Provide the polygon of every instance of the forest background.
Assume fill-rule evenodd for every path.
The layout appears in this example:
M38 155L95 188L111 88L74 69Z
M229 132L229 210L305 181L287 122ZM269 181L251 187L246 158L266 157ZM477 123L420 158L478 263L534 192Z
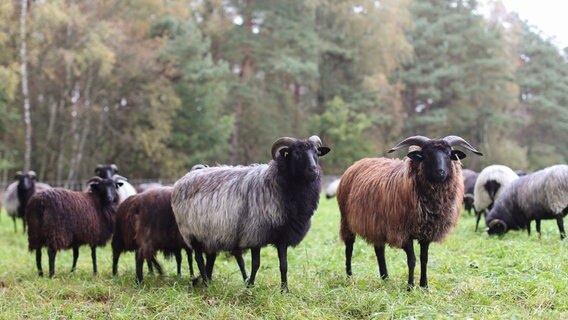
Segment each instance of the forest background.
M537 29L506 9L500 1L492 1L486 14L480 14L478 1L406 0L143 0L129 1L43 0L13 0L0 3L0 180L11 181L15 170L35 170L41 180L57 184L89 178L98 163L116 163L125 176L150 179L179 178L195 163L245 164L269 161L270 144L280 136L306 137L317 133L333 152L321 161L326 174L339 175L353 162L365 156L383 156L386 150L406 136L418 134L433 137L458 134L485 153L485 157L466 158L465 166L478 170L489 164L498 163L529 171L568 160L568 49L560 50Z

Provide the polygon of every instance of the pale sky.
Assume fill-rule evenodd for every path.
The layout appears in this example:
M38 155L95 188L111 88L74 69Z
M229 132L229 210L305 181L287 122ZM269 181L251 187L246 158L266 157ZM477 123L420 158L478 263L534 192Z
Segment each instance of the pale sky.
M554 37L557 39L552 42L562 49L568 46L568 1L562 0L502 0L508 11L516 11L522 19L527 20L529 24L534 25L540 29L546 36Z

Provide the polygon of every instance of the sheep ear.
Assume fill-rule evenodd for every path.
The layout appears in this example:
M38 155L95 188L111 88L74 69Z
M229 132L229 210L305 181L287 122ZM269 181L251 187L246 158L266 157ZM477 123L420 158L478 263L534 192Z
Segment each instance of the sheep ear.
M328 147L318 147L317 151L318 149L317 155L320 157L325 155L331 151L332 150Z
M460 160L466 158L466 154L464 152L457 150L452 150L451 153L451 159L454 160Z
M407 154L407 157L413 160L420 161L424 159L424 155L422 151L412 151Z
M278 151L281 156L285 158L288 156L289 152L289 148L288 147L284 147L278 150Z

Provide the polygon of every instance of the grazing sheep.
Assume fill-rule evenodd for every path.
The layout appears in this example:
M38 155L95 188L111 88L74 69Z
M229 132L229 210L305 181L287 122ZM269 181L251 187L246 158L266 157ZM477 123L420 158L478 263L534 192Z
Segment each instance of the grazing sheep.
M464 190L460 159L465 158L465 154L458 150L452 150L452 146L463 147L479 155L483 155L463 139L457 136L448 136L442 139L432 139L422 136L414 136L405 139L390 150L389 153L408 146L420 147L410 151L405 159L367 158L358 161L348 168L342 176L337 192L337 198L341 212L340 235L345 244L346 268L347 275L352 275L351 262L353 246L357 234L374 246L381 278L386 279L388 275L385 258L385 244L402 249L406 252L409 273L408 280L409 287L414 286L414 269L416 261L413 244L415 238L420 244L420 257L421 269L420 286L427 287L427 264L429 243L443 240L456 224L460 213Z
M475 181L476 183L479 173L469 169L463 169L464 185L464 208L470 215L473 208L474 200Z
M337 187L338 187L340 180L341 179L336 179L330 183L326 189L326 198L329 199L330 199L336 196Z
M172 198L172 207L181 233L184 239L195 251L195 257L201 276L205 281L209 281L217 252L251 249L252 269L248 282L249 287L254 285L255 277L260 265L260 249L270 243L277 248L280 263L281 283L282 290L287 290L287 247L298 245L309 230L311 218L317 208L321 189L321 170L318 164L318 158L328 153L331 149L323 146L319 137L313 136L304 140L286 137L280 138L274 142L271 153L273 160L266 164L243 166L220 166L191 171L175 183ZM207 266L204 266L202 251L207 254Z
M114 219L117 196L117 188L121 185L111 179L105 179L95 176L89 180L89 190L85 192L77 192L59 188L50 189L34 194L30 199L26 208L25 217L29 224L28 233L28 242L30 251L36 250L36 263L39 276L43 275L41 260L41 250L44 246L48 248L49 266L49 276L53 277L56 252L63 249L73 248L73 262L71 271L75 270L80 245L87 244L91 247L91 254L93 265L93 272L97 274L96 253L96 247L105 245L112 233L114 225Z
M502 194L496 201L486 218L489 234L503 234L510 230L527 228L529 236L531 231L530 224L532 220L536 220L536 228L540 238L540 221L544 219L556 219L562 240L566 236L563 224L563 217L568 214L568 165L555 165L520 177L514 181L503 190Z
M513 181L519 178L518 176L513 170L506 166L502 165L490 165L481 171L475 184L474 191L474 209L476 216L476 224L475 231L477 232L482 213L486 216L488 211L493 207L494 203L500 196L504 188L509 185Z

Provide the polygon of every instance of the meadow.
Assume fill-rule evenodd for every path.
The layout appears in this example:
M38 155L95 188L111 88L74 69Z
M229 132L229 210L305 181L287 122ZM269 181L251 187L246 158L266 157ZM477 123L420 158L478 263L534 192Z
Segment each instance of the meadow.
M543 236L539 240L535 232L529 237L526 232L510 232L502 237L490 237L483 232L474 233L475 218L463 212L458 225L445 242L430 246L429 273L429 288L407 291L406 257L401 249L387 248L386 255L390 278L381 281L372 247L357 239L353 259L353 278L345 276L343 246L338 237L339 212L335 199L327 200L322 197L318 211L314 216L311 231L299 246L289 250L289 293L281 293L279 289L279 271L276 250L270 246L261 251L261 265L254 288L245 288L233 257L223 254L217 259L212 284L192 287L185 257L181 276L175 275L175 261L157 257L166 271L163 276L145 274L144 285L135 284L134 253L121 255L118 277L112 277L110 244L98 250L99 275L93 276L89 248L82 246L76 272L70 273L72 252L68 251L59 252L56 261L56 273L53 279L37 277L34 255L27 250L27 237L21 233L21 223L15 235L11 219L2 211L0 218L0 319L131 319L135 318L236 319L500 319L568 319L568 241L561 241L555 221L543 221ZM47 253L43 252L43 268L47 273ZM250 255L246 253L247 270L250 270ZM418 263L415 273L418 280L419 268Z

